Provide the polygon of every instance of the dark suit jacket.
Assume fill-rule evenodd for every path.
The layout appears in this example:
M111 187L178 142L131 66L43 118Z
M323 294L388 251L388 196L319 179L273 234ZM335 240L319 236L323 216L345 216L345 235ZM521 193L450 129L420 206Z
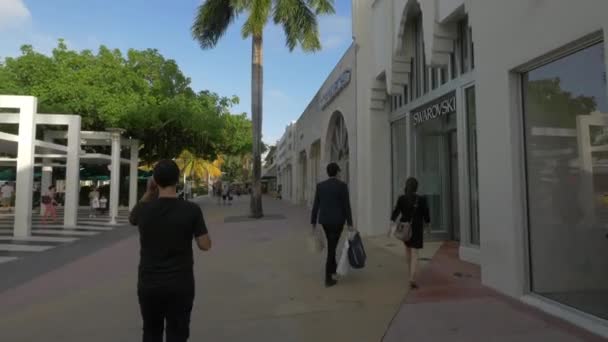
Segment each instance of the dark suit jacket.
M319 223L323 225L344 225L346 222L349 226L353 226L349 192L347 184L335 178L331 178L318 184L317 185L313 208L311 218L311 223L315 224Z

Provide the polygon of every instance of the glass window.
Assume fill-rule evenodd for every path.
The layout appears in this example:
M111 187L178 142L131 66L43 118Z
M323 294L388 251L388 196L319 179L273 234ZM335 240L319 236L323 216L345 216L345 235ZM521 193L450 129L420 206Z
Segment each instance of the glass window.
M607 237L608 207L608 105L605 70L604 43L598 43L523 74L522 84L524 104L525 141L528 207L528 227L530 254L531 290L547 297L604 319L608 319L608 241Z
M440 70L440 84L442 85L446 83L448 78L447 75L447 68L443 67Z
M477 160L478 162L477 153L476 117L475 87L471 87L466 89L465 90L466 112L467 117L468 151L468 159L470 210L470 243L474 245L480 245L479 208L478 173Z
M416 141L415 145L416 153L416 176L419 182L419 193L427 198L431 219L431 228L433 233L446 233L450 231L451 220L449 207L451 203L450 196L450 158L448 146L448 139L449 137L447 133L450 129L450 121L454 121L454 114L424 122L415 128Z

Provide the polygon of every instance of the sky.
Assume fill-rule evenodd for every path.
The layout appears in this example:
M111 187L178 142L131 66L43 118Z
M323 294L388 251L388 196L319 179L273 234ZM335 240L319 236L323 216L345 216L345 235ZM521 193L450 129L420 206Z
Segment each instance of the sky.
M130 48L140 49L157 48L166 58L176 60L184 74L191 78L194 90L211 90L223 96L238 95L241 103L233 108L234 113L250 112L251 60L251 41L242 39L240 31L245 16L240 17L232 26L215 49L202 51L191 36L190 29L197 8L203 1L196 0L0 0L0 58L19 56L19 47L24 44L32 44L37 51L48 54L56 45L59 38L65 39L69 48L78 50L91 49L95 51L101 44L125 51ZM291 54L286 47L282 29L270 23L266 29L264 45L264 111L263 140L273 145L281 136L287 124L298 118L352 42L350 0L335 0L336 15L320 17L320 31L323 50L314 54L304 53L296 49Z

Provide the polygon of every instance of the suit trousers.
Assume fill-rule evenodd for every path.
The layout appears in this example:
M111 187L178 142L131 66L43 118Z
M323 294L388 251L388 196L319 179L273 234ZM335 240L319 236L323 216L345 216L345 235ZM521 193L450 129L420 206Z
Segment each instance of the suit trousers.
M344 227L343 225L323 225L327 240L327 253L326 268L325 272L326 280L330 280L333 274L336 274L337 268L336 255L336 251L339 240L343 231Z

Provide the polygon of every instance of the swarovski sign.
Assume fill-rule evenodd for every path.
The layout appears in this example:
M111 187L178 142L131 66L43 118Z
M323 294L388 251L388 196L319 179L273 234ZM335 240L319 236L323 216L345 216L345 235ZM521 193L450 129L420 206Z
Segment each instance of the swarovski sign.
M349 69L344 71L340 76L331 86L325 93L323 93L319 101L319 105L322 110L326 108L337 96L350 82L351 78L351 70Z
M415 109L411 113L414 125L416 126L421 124L427 121L435 119L446 115L451 114L456 112L456 95L455 91L453 91L433 101Z

